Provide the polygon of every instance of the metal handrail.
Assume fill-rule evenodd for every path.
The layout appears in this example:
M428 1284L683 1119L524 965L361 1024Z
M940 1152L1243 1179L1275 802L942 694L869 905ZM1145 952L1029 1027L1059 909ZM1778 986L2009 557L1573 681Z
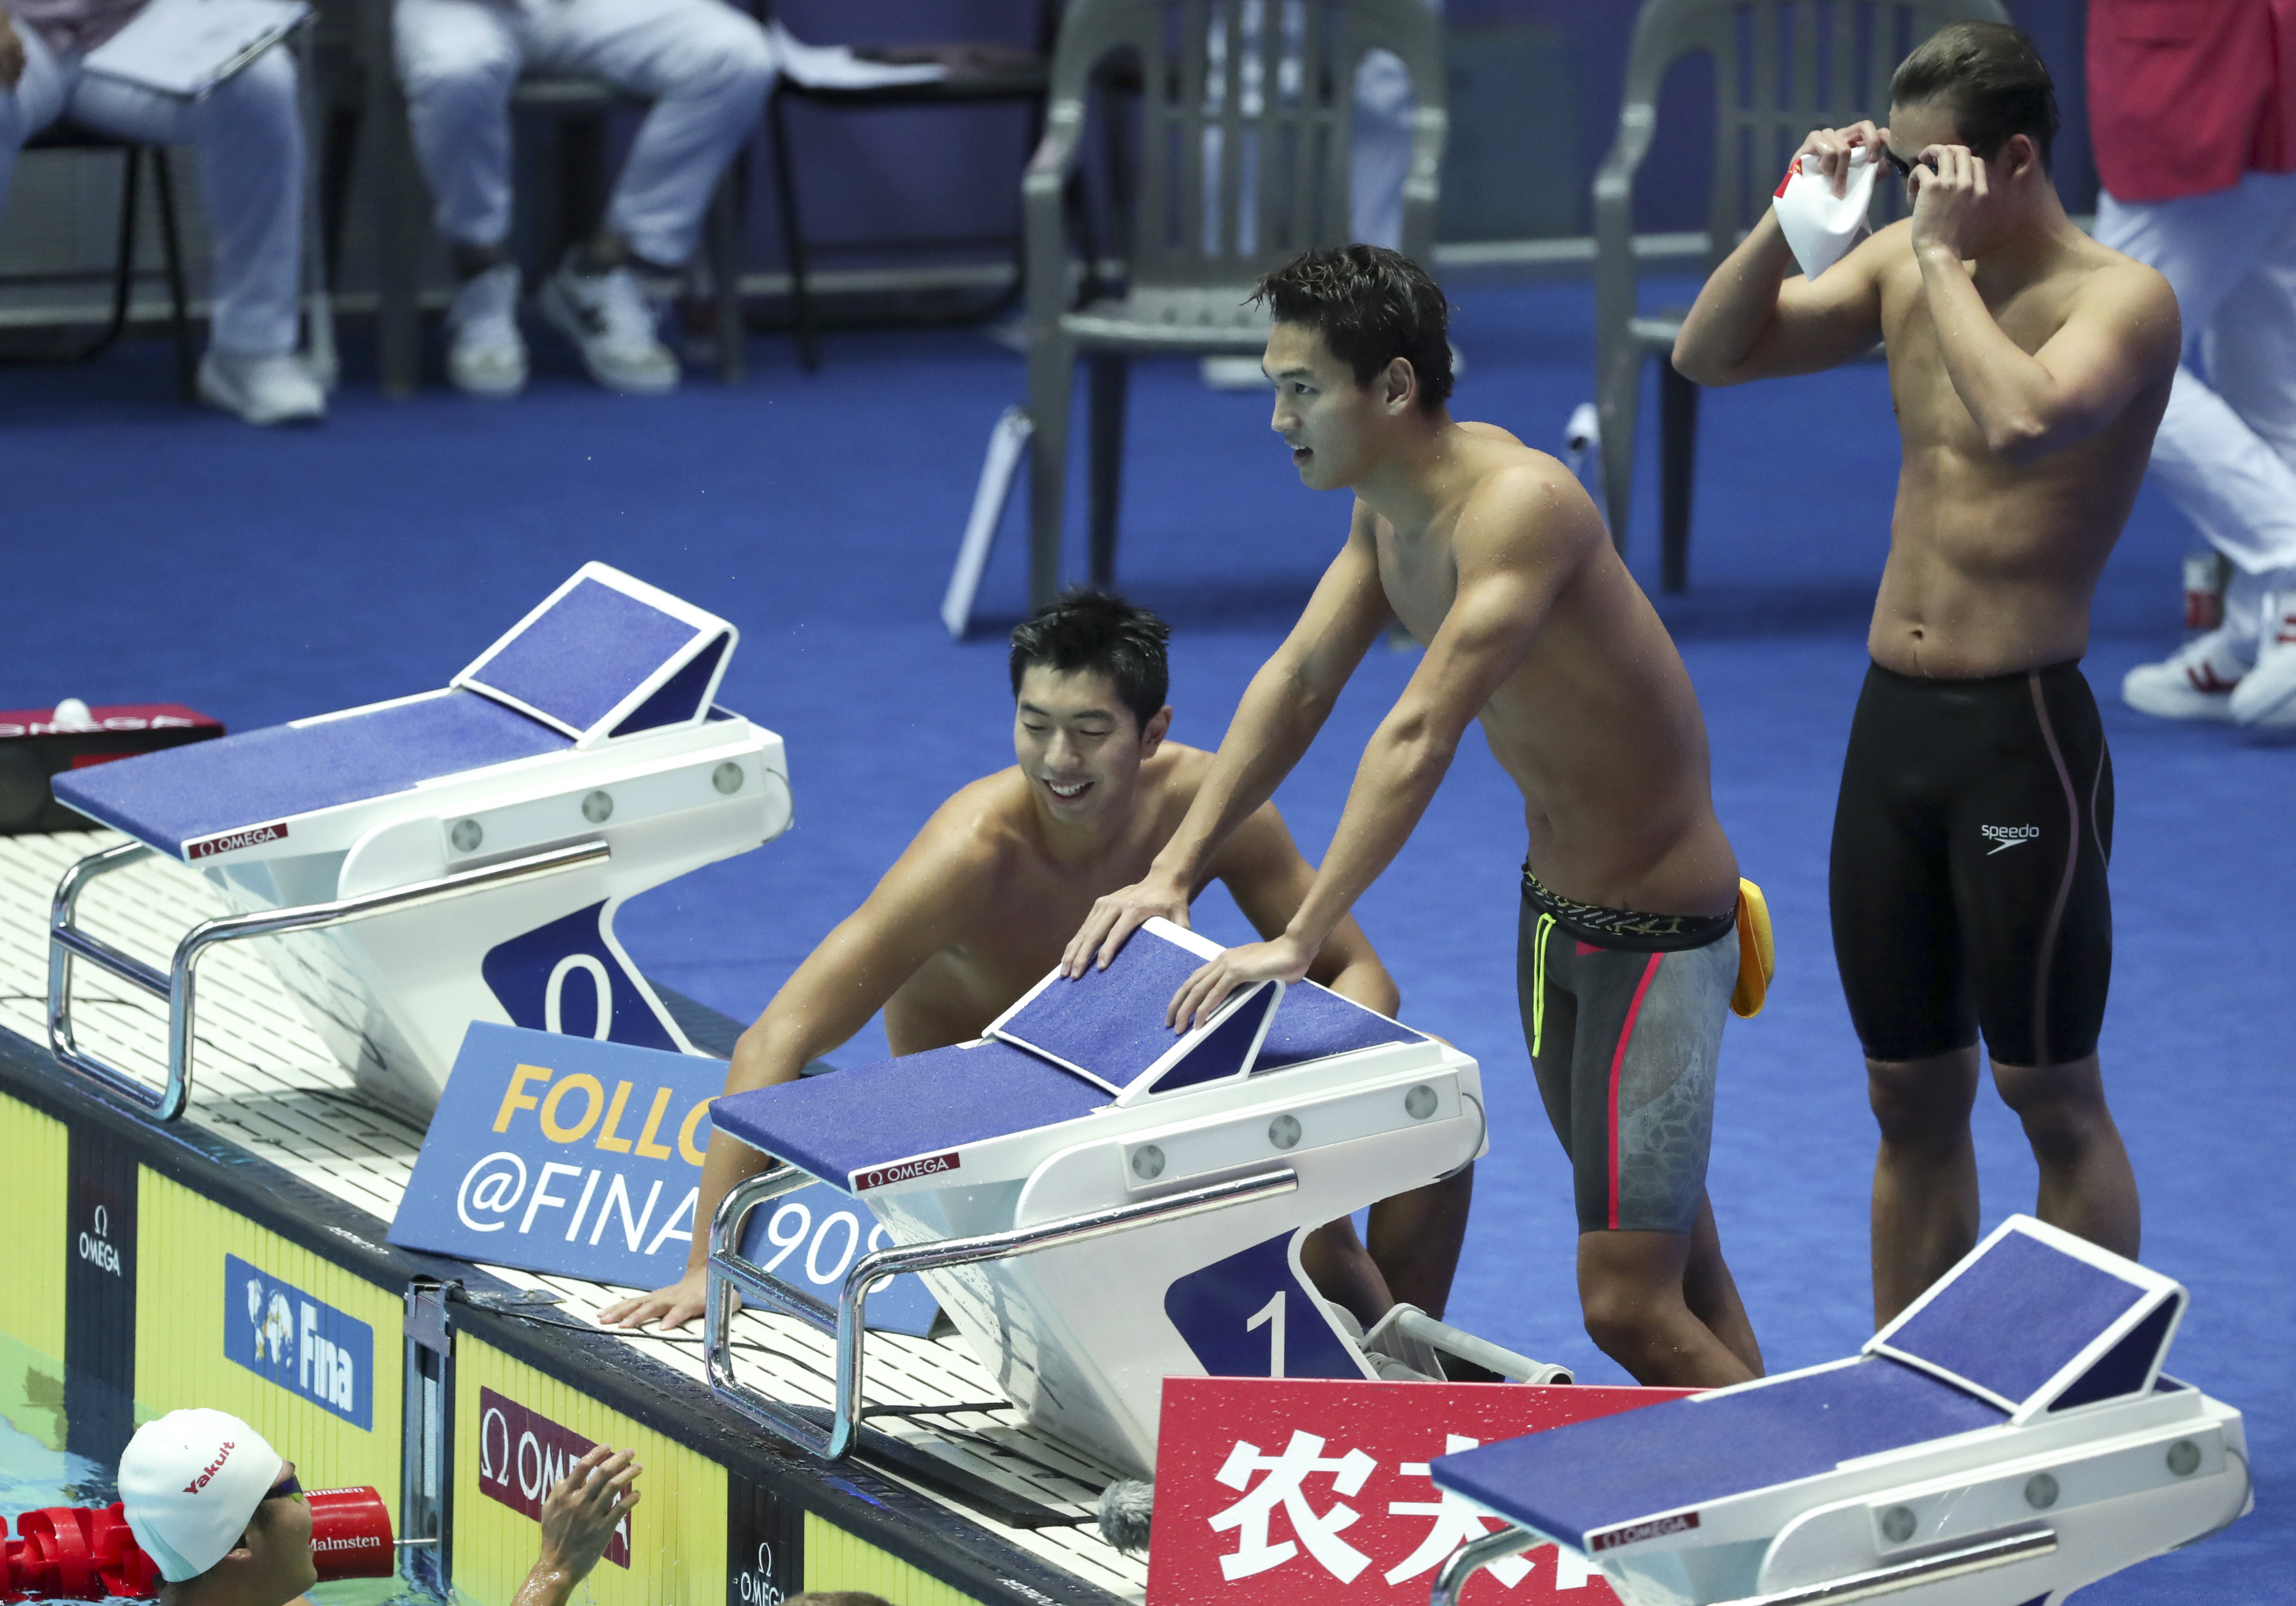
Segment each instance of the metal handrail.
M1150 1222L1178 1219L1288 1194L1298 1188L1298 1173L1288 1168L999 1233L886 1248L865 1256L848 1271L835 1307L773 1275L737 1252L742 1228L750 1211L772 1199L812 1183L813 1176L791 1168L750 1179L729 1191L711 1220L706 1295L703 1357L712 1392L768 1430L827 1462L848 1454L857 1437L864 1366L863 1300L875 1283L902 1274L1013 1258L1119 1233ZM790 1404L774 1400L734 1377L731 1343L732 1296L736 1293L836 1338L835 1400L830 1425L824 1429Z
M2055 1534L2046 1528L2016 1533L1857 1573L1726 1602L1718 1606L1839 1606L2054 1553L2059 1545ZM1529 1529L1507 1527L1460 1547L1439 1569L1431 1597L1431 1606L1455 1606L1468 1577L1485 1565L1541 1543L1544 1536Z
M325 902L209 919L192 928L178 943L166 974L78 929L74 923L77 900L88 883L157 851L141 841L121 844L78 861L63 875L51 905L47 1033L55 1058L135 1110L162 1123L178 1118L189 1098L194 1036L195 964L206 949L228 941L344 924L381 914L415 908L505 882L545 877L608 860L611 852L606 841L593 839L374 893ZM74 959L82 959L168 1002L169 1010L168 1081L155 1092L144 1080L93 1057L77 1045L70 1018L70 983Z

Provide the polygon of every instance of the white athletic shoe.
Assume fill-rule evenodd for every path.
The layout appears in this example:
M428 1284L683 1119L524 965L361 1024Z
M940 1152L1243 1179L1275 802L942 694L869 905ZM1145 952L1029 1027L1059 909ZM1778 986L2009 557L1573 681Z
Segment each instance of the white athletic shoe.
M298 355L249 355L209 348L196 374L198 394L208 403L257 425L318 422L324 418L326 410L325 393Z
M447 311L446 322L450 338L447 365L451 382L464 394L488 397L514 397L525 387L529 374L527 348L516 320L521 272L513 263L502 263L471 278L460 288Z
M2296 741L2296 592L2284 592L2264 597L2261 610L2262 629L2255 665L2243 678L2228 700L2232 717L2249 736L2269 741Z
M655 313L645 299L632 272L622 266L595 276L577 275L563 265L546 280L537 299L545 317L576 343L593 378L607 389L627 394L662 394L676 388L681 370L674 354L658 340Z
M2229 627L2220 627L2189 643L2164 662L2137 666L2128 673L2121 686L2124 701L2136 710L2163 718L2231 721L2234 717L2232 693L2250 670L2249 656L2234 641Z

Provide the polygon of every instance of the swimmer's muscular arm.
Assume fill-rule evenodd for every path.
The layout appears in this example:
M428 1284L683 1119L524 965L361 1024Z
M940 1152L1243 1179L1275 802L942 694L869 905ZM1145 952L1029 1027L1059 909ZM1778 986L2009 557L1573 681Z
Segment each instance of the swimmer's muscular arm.
M1768 212L1708 280L1683 323L1671 355L1676 370L1700 385L1714 387L1821 371L1856 358L1882 339L1881 266L1886 250L1902 248L1901 225L1866 240L1814 283L1800 275L1774 212Z
M2117 419L2141 390L2175 371L2182 340L2174 294L2159 272L2132 261L2092 274L2077 292L2063 324L2037 351L2028 354L2000 329L1964 262L1965 217L1987 193L1986 168L1960 146L1931 146L1923 154L1938 162L1935 174L1918 168L1911 242L1947 369L1956 390L1994 454L2011 463L2027 463L2083 441Z
M804 1064L851 1038L932 955L955 939L965 914L995 878L996 849L979 828L981 808L970 786L942 806L857 912L838 925L798 969L737 1044L724 1090L728 1095L798 1078ZM708 1225L726 1192L768 1165L766 1155L725 1133L713 1131L704 1159L687 1272L680 1282L608 1307L598 1315L602 1325L636 1325L658 1319L664 1330L682 1326L701 1312L708 1258Z
M1300 852L1280 815L1271 805L1258 809L1230 836L1212 862L1211 873L1226 885L1242 912L1265 939L1281 935L1314 886L1316 871ZM1308 970L1308 978L1390 1018L1399 1011L1400 992L1352 916L1343 919L1321 946Z
M1367 649L1393 619L1379 578L1373 514L1358 502L1346 544L1323 577L1299 624L1252 680L1185 818L1141 881L1098 899L1062 956L1062 974L1073 976L1111 960L1134 930L1153 914L1186 927L1190 893L1211 876L1214 858L1228 838L1265 803L1308 747Z
M1766 209L1753 230L1708 280L1678 333L1671 358L1677 372L1704 386L1726 386L1756 379L1815 372L1846 363L1881 340L1880 266L1902 236L1894 228L1865 242L1814 281L1789 274L1796 265L1773 209ZM1845 128L1814 130L1801 143L1789 168L1813 154L1838 195L1844 191L1853 150L1887 145L1888 131L1864 120Z
M1506 470L1484 481L1462 511L1452 543L1458 578L1455 597L1417 671L1366 747L1333 840L1307 897L1277 939L1228 950L1196 973L1176 995L1167 1018L1175 1027L1201 1022L1234 988L1273 977L1295 981L1357 900L1401 849L1446 774L1463 733L1504 683L1521 668L1556 598L1605 534L1591 504L1552 462Z

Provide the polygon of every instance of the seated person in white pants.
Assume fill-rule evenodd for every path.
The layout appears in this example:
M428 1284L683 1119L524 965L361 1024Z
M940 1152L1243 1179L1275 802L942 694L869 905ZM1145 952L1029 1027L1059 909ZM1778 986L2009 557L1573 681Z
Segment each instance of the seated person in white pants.
M324 415L324 394L296 355L305 153L293 58L275 45L198 101L182 99L82 71L82 58L133 20L144 0L7 0L0 9L0 203L4 203L18 152L31 136L62 118L104 134L144 143L193 145L213 242L211 338L197 377L201 397L256 424L315 421Z
M639 277L668 278L686 264L718 177L753 128L775 72L773 49L757 23L719 0L395 0L396 57L408 101L414 141L461 284L448 315L450 377L465 392L502 397L522 389L529 370L517 320L520 273L505 249L512 219L510 92L522 70L595 77L653 102L627 154L599 235L570 250L537 294L540 312L578 345L593 378L614 391L654 394L676 388L679 364L660 341Z

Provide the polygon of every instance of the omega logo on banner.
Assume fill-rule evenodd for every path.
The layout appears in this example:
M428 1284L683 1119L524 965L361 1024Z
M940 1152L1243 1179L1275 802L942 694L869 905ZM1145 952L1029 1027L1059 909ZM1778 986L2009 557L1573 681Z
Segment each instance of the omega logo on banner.
M570 1466L594 1446L593 1442L495 1391L480 1388L480 1481L481 1490L495 1500L538 1522L545 1496L554 1484L565 1478ZM624 1569L630 1568L630 1518L625 1514L605 1552L605 1559Z

